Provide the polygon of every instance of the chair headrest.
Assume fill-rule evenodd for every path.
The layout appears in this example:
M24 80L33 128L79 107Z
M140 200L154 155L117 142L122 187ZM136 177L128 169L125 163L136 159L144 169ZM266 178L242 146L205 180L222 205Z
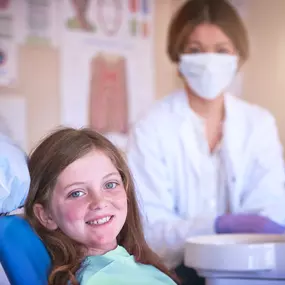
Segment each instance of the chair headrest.
M16 285L20 285L47 284L48 275L51 265L51 260L47 250L39 237L24 218L17 216L5 216L0 218L0 260L3 267L11 284Z

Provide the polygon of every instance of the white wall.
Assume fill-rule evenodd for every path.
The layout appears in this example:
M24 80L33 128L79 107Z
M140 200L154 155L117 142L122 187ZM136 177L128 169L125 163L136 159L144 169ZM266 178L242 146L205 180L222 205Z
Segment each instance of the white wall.
M244 90L243 95L248 101L256 103L267 108L273 113L277 120L279 130L284 147L285 145L285 57L285 0L248 0L249 6L248 20L247 23L251 38L251 54L250 59L245 67L244 86Z

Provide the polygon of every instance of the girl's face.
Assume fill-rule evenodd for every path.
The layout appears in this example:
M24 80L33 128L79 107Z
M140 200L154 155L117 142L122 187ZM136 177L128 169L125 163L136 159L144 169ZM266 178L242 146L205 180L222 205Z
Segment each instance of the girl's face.
M113 249L118 245L116 239L122 228L125 222L127 214L127 198L125 189L120 174L107 155L99 151L94 150L83 157L70 164L59 176L53 192L48 211L44 210L41 205L37 204L34 208L36 214L44 226L52 230L60 229L64 233L72 239L87 247L88 251L88 255L102 254Z

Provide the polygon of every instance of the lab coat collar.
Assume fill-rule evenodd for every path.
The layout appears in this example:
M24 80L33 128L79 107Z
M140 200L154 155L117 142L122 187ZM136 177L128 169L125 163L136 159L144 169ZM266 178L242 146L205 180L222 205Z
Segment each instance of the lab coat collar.
M226 92L225 97L225 109L226 115L224 125L223 144L222 153L227 169L230 173L231 179L235 180L236 175L239 171L240 161L243 156L243 140L242 136L244 132L244 127L241 107L240 109L239 99ZM200 176L202 167L201 146L198 140L193 137L195 131L193 121L192 111L189 107L188 100L186 92L182 90L177 92L174 95L176 98L173 105L173 110L178 118L178 124L177 128L180 129L180 133L182 140L188 142L185 144L185 150L186 154L192 162L193 168L196 174Z

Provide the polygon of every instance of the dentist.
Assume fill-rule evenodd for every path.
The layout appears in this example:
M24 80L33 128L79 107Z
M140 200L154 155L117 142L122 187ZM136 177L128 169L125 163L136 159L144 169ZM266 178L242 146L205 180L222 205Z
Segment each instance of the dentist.
M185 284L190 280L197 280L190 273L186 278L178 266L183 262L185 240L192 236L219 233L284 233L285 215L285 181L283 152L274 118L267 110L248 103L226 92L242 64L248 59L249 47L247 31L240 17L227 0L189 0L177 12L170 23L167 46L168 55L171 61L177 64L180 76L184 84L184 89L169 95L156 104L146 117L137 123L130 136L127 155L129 164L133 174L145 217L145 233L150 246L164 261L170 268L177 269L177 273L184 278Z

